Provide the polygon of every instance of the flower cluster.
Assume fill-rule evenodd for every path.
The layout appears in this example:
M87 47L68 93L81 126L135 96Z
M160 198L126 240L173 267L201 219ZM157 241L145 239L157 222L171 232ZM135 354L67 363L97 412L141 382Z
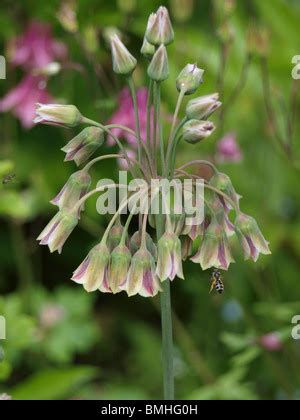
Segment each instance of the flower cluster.
M131 77L138 63L116 34L111 40L113 70L126 78L130 90L124 91L126 106L134 110L135 126L128 126L126 118L118 121L117 114L106 126L83 116L74 105L48 105L38 104L36 122L73 127L86 124L85 128L63 148L67 161L74 160L77 165L87 164L83 168L73 174L57 196L50 202L60 209L38 238L41 245L48 245L51 251L61 252L63 245L77 225L86 200L90 197L112 187L109 183L90 191L91 179L88 171L96 163L105 159L122 159L127 165L132 177L144 179L144 187L140 192L129 192L129 198L119 202L119 208L113 215L100 241L89 253L73 275L72 280L81 285L89 292L99 290L105 293L118 293L124 291L130 296L138 294L145 297L152 297L162 290L162 283L178 277L184 279L183 262L189 257L204 270L212 268L227 270L233 261L231 242L235 236L240 244L246 259L257 260L259 254L270 254L269 247L254 219L240 211L240 198L229 177L217 169L211 162L198 159L176 168L176 157L179 143L183 141L195 145L210 137L216 126L209 119L221 105L218 93L193 98L187 102L183 119L178 123L180 108L185 97L196 92L203 81L204 71L193 64L187 64L177 78L176 85L179 95L168 139L163 139L160 114L160 84L169 77L167 47L173 40L174 34L167 9L161 6L156 13L150 15L141 51L148 61L149 91L143 101L146 115L145 122L141 128L137 93ZM151 215L149 206L137 215L138 231L131 235L130 224L136 213L136 206L132 206L125 223L122 223L123 211L130 201L135 202L150 197L151 181L163 178L172 181L183 179L202 181L204 186L204 216L199 223L186 223L189 216L186 212L163 211L167 206L163 190L157 189L154 199L158 199L159 212ZM119 154L101 155L88 161L106 140L119 145ZM138 152L136 158L131 158L118 137L124 132L137 146ZM185 168L206 165L212 171L208 180L187 172ZM189 191L182 190L181 194L191 193L191 205L196 195L193 185ZM132 96L132 106L129 102L129 91ZM124 188L119 183L112 188ZM156 236L152 235L153 229L156 229Z

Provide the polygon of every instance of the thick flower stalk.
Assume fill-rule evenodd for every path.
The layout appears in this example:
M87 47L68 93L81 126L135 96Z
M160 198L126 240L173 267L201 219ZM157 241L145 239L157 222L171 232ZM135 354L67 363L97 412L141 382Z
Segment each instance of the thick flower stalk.
M123 78L129 88L122 91L122 112L116 112L108 124L94 121L86 117L73 105L38 105L36 122L72 127L87 124L62 150L66 153L66 161L74 160L78 166L85 164L83 168L73 174L52 203L59 207L59 211L38 238L42 245L48 245L51 252L56 251L60 252L67 239L77 225L86 200L96 194L100 195L99 200L104 202L109 191L120 191L116 209L111 210L111 218L105 232L73 274L72 281L82 285L87 292L125 293L129 296L155 297L160 292L161 302L164 385L164 398L174 399L173 349L170 284L176 277L184 279L183 262L189 258L199 265L199 270L228 270L234 261L231 245L232 239L237 236L246 259L257 260L259 254L270 254L269 247L254 219L241 212L240 205L241 197L236 191L229 177L219 171L213 163L205 160L197 159L180 166L176 163L181 140L193 145L194 154L200 154L199 149L203 141L207 141L217 128L211 119L221 105L218 92L190 99L182 108L185 97L197 92L203 81L204 70L193 64L187 64L176 79L178 98L168 136L164 139L161 115L161 85L170 75L167 47L175 38L167 9L161 6L156 13L150 15L141 50L147 61L147 73L150 79L148 92L137 93L132 75L138 63L117 35L111 37L112 69ZM106 159L115 159L124 164L130 173L134 188L124 183L102 182L95 190L90 190L91 180L89 172L92 166ZM108 145L118 145L119 153L94 156L106 139ZM206 166L209 174L205 179L187 170ZM122 143L124 139L137 147L137 156ZM165 184L173 186L172 193L165 191ZM132 232L132 219L139 228ZM186 206L177 206L181 199ZM196 240L199 248L195 252Z

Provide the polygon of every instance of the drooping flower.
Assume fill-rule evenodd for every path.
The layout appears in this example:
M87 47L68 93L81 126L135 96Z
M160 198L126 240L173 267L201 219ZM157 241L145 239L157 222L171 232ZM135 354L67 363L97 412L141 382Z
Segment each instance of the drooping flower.
M147 249L141 248L133 255L127 278L125 282L120 288L127 292L128 296L132 296L138 294L144 297L152 297L156 295L161 289L158 278L155 272L155 262L153 257Z
M134 254L140 249L142 242L142 237L141 233L138 231L134 233L130 239L130 243L129 244L132 254ZM146 245L147 249L151 254L156 261L157 258L157 248L153 240L150 235L146 232Z
M220 140L217 145L216 160L217 162L224 163L236 163L240 162L243 158L243 155L241 150L236 140L236 137L234 133L229 133Z
M34 123L38 123L68 127L72 128L80 124L83 118L76 106L72 105L54 104L47 104L37 103L36 108L36 118L34 119Z
M184 261L188 260L186 259L192 255L193 240L189 237L189 236L186 236L182 237L182 260Z
M115 224L110 230L108 236L108 246L110 251L111 251L116 248L119 244L121 240L123 232L124 232L124 228L119 219Z
M236 207L238 207L241 197L235 190L231 181L231 180L228 175L225 174L220 172L215 173L211 179L210 178L209 184L215 188L219 189L222 193L226 194L233 202ZM224 208L226 209L230 209L233 207L230 203L224 196L220 195L219 194L219 198L223 204Z
M223 227L227 237L229 237L233 236L235 232L235 228L234 224L230 221L229 216L230 210L231 210L228 206L224 205L224 200L216 194L213 194L212 198L209 201L210 208L214 211L214 216Z
M78 219L77 214L73 213L64 210L60 210L48 224L42 232L37 239L41 245L48 245L50 252L58 251L58 253L61 253L63 246L68 238L76 227L78 223Z
M214 218L209 225L205 231L203 239L200 246L199 250L195 256L190 259L196 263L200 263L203 270L205 270L213 267L221 269L228 270L230 263L234 262L231 252L227 236L223 225L219 224L218 220Z
M266 255L272 254L269 248L269 243L265 239L259 228L255 219L245 214L241 213L237 217L235 222L236 232L242 246L244 254L246 260L251 258L253 261L257 261L260 253Z
M32 21L24 33L17 38L11 41L9 48L10 59L13 65L21 66L27 70L46 67L50 63L57 60L60 61L65 59L67 55L67 48L63 43L54 39L52 33L50 25L36 21Z
M15 116L19 119L24 128L28 129L34 126L34 122L33 122L35 115L36 103L40 102L47 104L53 100L46 88L46 82L45 78L39 76L35 77L31 75L26 75L23 80L0 100L0 112L5 112L12 111Z
M121 92L119 98L119 104L118 108L109 121L108 124L117 124L125 126L135 131L135 120L134 109L130 92L128 88L124 88ZM137 92L137 101L139 113L140 126L141 130L141 136L144 141L146 139L147 125L147 104L148 92L147 88L140 88ZM129 144L135 148L137 147L137 141L136 136L120 128L114 128L110 131L117 137L126 139ZM109 136L108 143L110 145L114 145L114 140Z
M91 292L98 290L98 289L102 292L110 293L111 291L109 284L108 277L109 270L110 254L108 248L106 244L101 242L101 243L97 245L90 251L88 255L82 263L73 274L72 280L79 284L82 284L86 291Z
M60 210L65 209L72 210L79 200L88 192L91 182L91 177L87 171L82 170L76 172L72 174L67 182L59 193L51 202L53 204L59 207ZM80 213L83 206L78 209L78 217L80 217Z
M79 166L88 160L104 142L104 132L101 128L95 127L87 127L83 130L65 146L61 150L66 153L65 161L69 161L74 160L78 167Z
M164 281L168 279L173 280L177 276L180 278L184 279L182 267L182 263L181 244L180 240L174 233L170 232L166 232L158 241L158 257L157 268L156 272L161 281Z
M109 283L111 289L114 294L120 292L120 286L126 282L127 274L129 269L131 258L131 253L128 248L124 245L119 245L112 251L111 256Z

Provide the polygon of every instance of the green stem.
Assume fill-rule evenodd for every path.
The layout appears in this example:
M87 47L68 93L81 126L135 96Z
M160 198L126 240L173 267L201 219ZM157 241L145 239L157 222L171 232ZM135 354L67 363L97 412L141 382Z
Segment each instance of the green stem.
M171 301L170 286L170 282L171 281L167 280L162 283L162 293L160 294L161 316L162 338L162 350L163 372L164 400L174 400L174 377L173 354L173 339L172 320ZM161 214L156 216L156 223L157 241L162 236L164 229L163 222L163 218Z
M174 175L174 171L176 160L176 151L181 138L182 137L178 136L179 133L184 124L188 121L188 119L186 116L180 123L177 128L174 134L174 138L173 143L171 150L171 159L166 163L169 165L168 170L168 172L170 167L173 168L173 169L170 175L171 177L171 179ZM171 167L170 165L171 162Z
M158 81L156 84L156 108L155 112L157 113L158 135L158 140L160 147L161 163L162 173L165 173L165 165L164 146L163 135L162 131L161 116L160 106L161 99L160 84Z
M93 165L100 161L113 158L116 159L116 158L123 159L127 160L126 156L119 154L109 154L107 155L99 156L90 161L82 170L89 171ZM128 157L129 160L139 166L141 170L144 174L146 179L150 180L152 178L151 177L144 167L137 162L137 160L133 158L130 158Z
M157 91L154 87L153 92L153 100L154 106L153 125L153 138L152 153L154 162L154 166L156 169L156 175L157 173L157 153L156 155L157 149L157 111ZM155 86L155 81L154 84Z
M147 103L147 116L146 139L148 150L151 150L151 108L153 97L153 81L154 80L150 79L148 94Z
M175 128L179 112L183 99L185 95L186 91L185 89L181 89L178 98L175 111L174 113L173 120L168 143L166 158L167 166L167 171L170 171L169 170L170 166L168 163L171 157L172 148L174 140L178 131L177 129L175 132ZM168 172L164 174L167 176Z
M126 158L128 165L129 169L131 173L134 178L138 176L137 175L133 168L129 157L128 156L124 147L118 138L118 137L113 134L106 126L99 123L88 118L84 117L82 121L82 123L86 124L90 124L92 125L100 128L105 132L111 136L118 146L123 153Z
M24 235L23 229L21 225L17 222L13 221L10 226L11 228L11 238L15 256L15 261L19 277L20 285L20 289L24 307L27 312L30 312L32 308L30 302L31 302L30 298L31 294L30 295L31 288L34 282L34 277L33 270L28 253L28 247Z
M135 85L133 81L132 76L131 76L126 80L128 80L128 84L132 97L133 104L134 108L135 119L135 123L137 135L138 145L138 160L141 165L142 162L142 150L141 141L142 143L141 136L140 125L137 100L137 95Z
M212 162L205 160L195 160L187 163L178 168L178 170L182 170L193 165L202 165L209 166L215 173L216 174L218 173L218 169L216 167Z
M136 211L136 206L135 206L130 213L128 217L124 226L124 227L121 238L120 243L121 246L124 246L126 241L126 238L130 223L134 215L135 209Z

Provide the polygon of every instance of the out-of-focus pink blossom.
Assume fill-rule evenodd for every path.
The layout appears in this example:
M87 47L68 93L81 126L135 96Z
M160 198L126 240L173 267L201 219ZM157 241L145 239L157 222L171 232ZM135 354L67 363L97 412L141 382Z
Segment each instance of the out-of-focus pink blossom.
M23 127L28 129L34 125L33 120L35 116L35 107L36 103L51 103L53 100L46 88L46 81L43 77L28 75L23 78L21 82L4 96L0 101L0 112L12 111L15 116L21 121Z
M218 142L217 146L216 159L217 162L226 163L236 163L240 162L243 158L243 155L241 150L236 140L236 137L234 133L230 133L226 135Z
M274 332L260 337L258 341L261 346L262 347L266 350L272 352L276 352L282 350L283 344L282 346L282 342L279 336L276 332Z
M119 98L119 104L118 108L109 121L108 124L117 124L126 126L131 129L135 131L135 120L134 109L130 92L128 88L124 88L121 92ZM137 100L139 113L139 117L141 132L141 136L144 141L146 138L147 116L147 102L148 92L147 88L140 88L137 92ZM114 135L120 138L126 139L128 143L132 146L136 148L137 144L137 141L135 136L119 128L115 128L111 130ZM108 144L113 145L114 141L111 137Z
M67 48L62 42L58 41L53 38L52 31L50 26L41 22L36 21L32 21L29 25L24 33L17 38L11 41L10 50L11 61L13 65L20 66L28 70L44 67L55 60L60 61L65 59L67 55Z

